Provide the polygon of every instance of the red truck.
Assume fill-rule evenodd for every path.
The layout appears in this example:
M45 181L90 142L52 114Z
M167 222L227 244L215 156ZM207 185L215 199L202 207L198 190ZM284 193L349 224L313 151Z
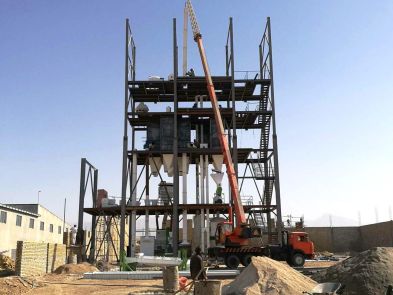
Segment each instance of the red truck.
M253 256L266 256L279 261L285 261L290 265L294 267L300 267L304 265L306 259L314 259L314 246L313 242L309 240L307 232L290 232L284 231L282 240L283 244L282 245L276 244L255 247L249 246L234 247L226 246L217 246L208 249L209 258L216 260L223 260L225 264L228 268L235 269L241 264L247 267Z

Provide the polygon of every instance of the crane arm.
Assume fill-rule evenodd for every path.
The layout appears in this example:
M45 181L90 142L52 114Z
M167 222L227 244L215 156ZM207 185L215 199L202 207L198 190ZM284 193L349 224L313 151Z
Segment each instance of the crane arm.
M214 114L218 136L225 163L232 195L232 197L235 209L235 215L237 219L237 226L239 226L246 223L246 219L243 207L241 202L236 174L233 164L227 137L224 130L222 119L216 95L215 90L207 60L202 38L193 8L190 0L186 0L186 4L191 24L194 39L198 46L199 51L204 71L207 84L207 88Z

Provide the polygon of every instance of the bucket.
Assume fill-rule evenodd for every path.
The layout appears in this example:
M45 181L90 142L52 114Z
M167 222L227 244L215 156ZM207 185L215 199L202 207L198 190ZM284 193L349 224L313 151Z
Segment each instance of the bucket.
M185 277L180 277L179 280L179 288L180 290L184 290L187 284L188 279Z
M194 292L195 295L208 295L206 294L213 295L221 295L221 281L219 280L203 280L199 281L195 281Z

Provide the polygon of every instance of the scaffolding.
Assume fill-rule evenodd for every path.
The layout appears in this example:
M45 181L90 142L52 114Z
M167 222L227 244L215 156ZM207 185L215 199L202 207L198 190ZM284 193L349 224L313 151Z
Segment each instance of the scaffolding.
M119 218L120 228L118 254L128 244L128 256L134 256L136 245L137 219L144 219L144 235L149 236L152 230L150 226L150 216L156 216L156 231L159 226L158 219L170 215L173 253L176 257L178 245L190 243L185 233L189 215L194 217L194 229L199 227L203 230L198 237L209 246L212 233L207 230L206 242L204 238L211 218L217 217L229 219L232 203L230 192L227 200L216 201L217 196L209 181L209 170L214 174L221 173L222 153L215 134L213 110L210 105L204 76L195 76L194 71L188 72L178 76L178 51L176 27L176 19L173 19L173 70L168 79L154 78L143 80L136 80L136 47L128 19L127 18L125 40L125 82L122 181L121 200L119 206L96 208L84 208L84 212L96 216L110 216ZM259 68L258 72L248 71L235 71L235 64L233 30L233 21L230 17L225 46L225 76L212 76L217 97L220 104L222 117L228 137L236 173L238 178L240 193L248 198L242 198L244 209L248 216L248 220L261 227L269 243L281 243L280 234L282 228L277 137L275 115L272 47L270 18L268 18L258 49L259 55ZM158 179L162 182L170 180L173 190L173 197L160 202L160 198L153 193L153 179ZM260 135L258 142L255 146L240 146L238 142L238 132L256 130ZM256 187L257 195L251 197L248 191L250 184ZM179 215L183 223L183 235L179 239ZM136 146L142 138L147 138L142 147ZM146 108L150 104L155 104L155 111L151 111ZM195 178L190 181L191 169ZM130 233L126 244L126 232ZM130 228L126 231L126 220ZM136 192L142 188L141 194ZM181 183L182 191L178 190ZM189 201L195 197L195 202Z

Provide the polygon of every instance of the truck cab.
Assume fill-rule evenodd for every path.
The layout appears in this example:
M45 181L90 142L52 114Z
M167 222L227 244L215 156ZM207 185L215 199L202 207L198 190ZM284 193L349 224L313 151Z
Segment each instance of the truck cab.
M305 232L290 232L288 238L288 244L294 249L302 251L306 256L306 257L310 259L314 258L314 246L313 242L309 240L309 235Z
M295 266L303 266L306 259L313 259L315 255L314 250L314 245L312 241L310 241L308 234L305 232L286 232L287 238L283 240L287 242L287 246L290 250L290 254L287 260L288 264Z

